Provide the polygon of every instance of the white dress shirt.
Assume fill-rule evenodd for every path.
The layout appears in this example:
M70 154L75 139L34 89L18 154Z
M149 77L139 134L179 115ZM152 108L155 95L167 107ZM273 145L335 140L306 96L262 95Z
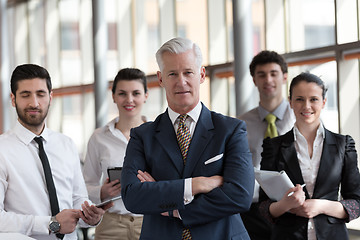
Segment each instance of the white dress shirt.
M191 137L192 137L197 123L202 109L202 104L201 106L200 100L197 105L196 105L194 109L187 113L188 117L185 122L186 125L189 129ZM184 203L185 205L191 203L191 202L194 198L194 196L192 196L192 178L187 178L186 180L185 178L184 191ZM169 117L174 127L175 133L177 132L179 121L178 116L179 118L180 114L175 112L169 107L168 106L168 111Z
M319 127L316 134L316 137L313 144L313 150L312 157L310 157L308 149L308 145L306 140L304 136L299 131L295 123L294 130L294 139L297 156L304 181L306 185L306 188L309 194L310 198L312 198L313 193L316 181L318 170L319 169L322 152L324 139L325 137L323 125L320 123ZM316 234L314 226L314 222L312 218L308 221L308 240L316 240Z
M243 115L238 118L246 122L247 130L247 134L249 145L250 150L252 154L253 165L256 169L260 169L261 155L263 149L262 146L266 129L267 129L268 124L265 118L270 112L269 112L259 105L259 106L243 114ZM275 123L279 135L282 135L291 130L295 122L295 117L292 110L287 100L283 100L279 106L272 112L276 117ZM254 191L253 202L258 202L259 194L259 185L255 180Z
M38 144L33 140L36 135L17 122L14 128L0 136L0 232L18 232L36 239L41 240L56 239L54 234L49 234L48 225L50 221L51 211L49 199L42 164L38 154ZM70 138L62 134L52 131L45 127L41 135L44 140L44 148L48 158L51 168L58 199L60 211L64 209L81 209L81 204L88 199L88 195L81 171L79 156L75 145ZM73 233L65 235L64 240L68 240L77 239L76 230ZM89 227L80 219L80 225L84 227Z
M108 176L107 169L110 167L122 167L128 140L119 129L115 128L115 125L118 121L118 116L103 127L96 129L90 138L88 144L86 156L83 169L83 173L90 199L96 203L100 203L100 192L103 184ZM141 216L141 215L131 213L126 209L121 198L120 200L114 201L114 206L108 210L109 212L126 215Z

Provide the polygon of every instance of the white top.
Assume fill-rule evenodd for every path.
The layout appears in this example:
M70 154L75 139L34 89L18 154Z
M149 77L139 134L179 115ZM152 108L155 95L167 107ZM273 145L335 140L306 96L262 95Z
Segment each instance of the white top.
M196 126L197 123L201 113L202 107L200 100L197 105L191 111L186 114L190 117L188 117L185 122L186 125L189 129L191 137L193 136ZM191 203L191 202L194 198L192 195L192 178L186 178L184 184L184 203L185 205ZM175 112L169 107L168 108L168 114L170 119L173 124L175 132L176 134L178 127L179 123L179 119L177 118L181 115L180 114Z
M323 148L323 144L325 136L323 126L320 122L320 125L317 131L315 139L313 145L313 153L311 159L308 151L308 146L307 142L305 138L298 129L295 123L294 130L294 136L295 146L300 167L302 174L303 179L306 185L306 188L311 198L312 197L315 185ZM314 222L312 218L308 221L308 240L316 240L316 234L314 226Z
M38 144L32 139L37 136L17 122L14 128L0 136L0 232L17 232L39 240L57 239L54 234L49 235L48 225L50 221L51 212L50 203L45 180L42 164L38 154ZM89 201L80 166L80 161L76 147L72 140L68 137L62 134L52 131L46 127L41 135L44 139L44 148L50 164L57 193L60 211L64 209L81 209L81 205L85 200ZM73 233L65 235L64 240L77 239L76 230ZM80 225L86 227L88 226L80 219Z
M256 169L260 169L261 155L263 149L262 146L266 129L267 129L268 124L265 118L270 112L269 112L259 105L259 106L245 113L242 116L238 117L246 122L247 130L247 134L249 145L250 150L252 154L253 165ZM282 135L291 130L295 122L295 117L293 111L290 107L288 101L283 100L281 103L272 113L277 117L275 122L276 128L277 126L278 135ZM253 202L258 202L259 194L259 184L255 181L254 189Z
M108 167L122 167L123 165L126 148L128 143L127 139L119 129L115 128L115 124L119 121L117 117L103 127L96 129L90 138L88 144L86 157L84 162L83 173L88 192L89 192L89 198L96 203L100 203L100 191L103 184L108 176L107 171ZM119 214L126 214L136 216L142 216L130 213L125 207L122 199L114 201L114 206L107 211Z

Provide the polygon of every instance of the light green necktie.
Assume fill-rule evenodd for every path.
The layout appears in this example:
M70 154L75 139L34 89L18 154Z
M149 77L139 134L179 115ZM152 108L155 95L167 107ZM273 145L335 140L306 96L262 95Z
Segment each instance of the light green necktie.
M269 113L265 118L265 119L268 123L268 125L265 134L264 138L270 137L271 138L278 136L277 129L275 124L276 118L276 116L271 113Z

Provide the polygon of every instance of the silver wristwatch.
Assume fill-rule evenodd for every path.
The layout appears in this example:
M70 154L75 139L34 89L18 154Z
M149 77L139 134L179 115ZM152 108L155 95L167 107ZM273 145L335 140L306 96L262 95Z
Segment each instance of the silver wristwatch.
M49 228L50 232L55 233L55 234L59 232L60 231L60 227L61 227L59 222L57 221L55 216L52 216L50 221L49 224Z

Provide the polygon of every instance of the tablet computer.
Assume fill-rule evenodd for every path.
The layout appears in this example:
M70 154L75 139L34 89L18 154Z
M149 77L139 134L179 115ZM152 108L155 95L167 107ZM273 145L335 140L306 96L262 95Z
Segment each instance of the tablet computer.
M95 205L96 207L100 208L104 206L110 202L115 201L119 199L121 199L121 195L116 197L115 197L104 201L100 203Z

